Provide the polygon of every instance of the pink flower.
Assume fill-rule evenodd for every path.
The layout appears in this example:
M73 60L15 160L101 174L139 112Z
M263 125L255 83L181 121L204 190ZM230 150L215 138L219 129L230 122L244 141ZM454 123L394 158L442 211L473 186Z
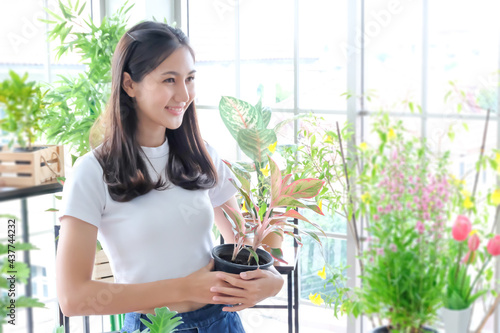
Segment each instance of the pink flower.
M373 218L376 222L377 221L380 219L379 215L375 214L374 213Z
M430 214L427 212L426 211L423 215L424 220L429 220L430 218Z
M500 235L497 235L490 239L487 245L487 251L493 256L495 256L500 255Z
M473 262L476 256L476 252L474 252L468 251L466 255L462 258L461 263L468 264L469 264Z
M476 251L478 248L480 244L480 240L477 234L473 234L470 238L469 236L468 244L468 248L469 246L470 251Z
M421 221L417 221L416 228L417 231L421 234L423 234L425 230L425 226Z
M378 206L377 209L378 212L380 213L384 211L384 208L382 206Z
M394 252L398 251L397 250L397 246L393 243L391 244L390 245L390 249Z
M464 241L468 236L472 228L471 222L470 221L467 217L462 215L458 215L454 225L452 229L452 235L455 240L460 241Z
M377 255L383 256L384 254L384 249L382 248L378 248L377 251Z

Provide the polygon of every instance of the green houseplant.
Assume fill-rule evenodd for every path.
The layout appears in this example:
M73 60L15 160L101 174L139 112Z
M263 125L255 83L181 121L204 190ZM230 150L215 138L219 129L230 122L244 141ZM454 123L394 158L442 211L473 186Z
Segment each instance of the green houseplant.
M114 50L120 38L126 31L127 20L126 15L133 5L128 6L127 2L111 16L103 18L100 24L95 24L91 18L84 19L81 14L87 2L79 6L79 3L64 2L60 0L59 5L62 15L58 15L46 8L51 18L50 20L41 20L50 24L49 41L59 40L60 44L56 49L56 56L60 57L71 50L81 54L81 61L85 66L85 72L74 76L68 76L60 75L60 80L49 86L49 91L44 98L52 104L45 113L42 122L42 127L46 134L48 140L58 143L68 144L76 150L77 155L73 157L73 162L79 156L90 150L89 136L91 127L103 110L109 98L111 82L111 61Z
M232 225L235 232L235 244L227 244L216 246L212 252L214 256L216 270L221 266L221 262L236 261L240 253L244 260L240 265L232 265L236 268L247 270L256 268L263 263L259 256L259 247L263 246L276 260L283 261L283 254L281 248L271 248L262 242L268 234L275 232L292 236L300 243L301 237L291 231L285 230L285 227L298 228L295 224L286 222L286 218L296 218L312 225L319 231L323 232L321 228L291 208L304 208L312 210L319 214L323 214L321 210L315 203L300 201L304 199L313 199L321 190L323 182L317 179L301 179L290 182L292 173L282 177L280 170L272 158L268 157L271 173L269 202L265 202L265 206L259 207L250 188L248 180L234 173L242 185L240 186L232 179L233 184L238 190L248 208L251 218L246 220L239 210L235 210L225 205L221 206ZM319 237L312 231L298 229L303 233L308 234L320 243ZM290 209L285 212L279 213L275 211L278 207ZM252 246L245 246L245 242L251 236ZM230 250L228 252L224 251L224 256L221 255L221 248ZM233 171L232 164L226 163ZM255 263L249 268L252 259ZM266 264L271 265L268 259Z
M43 92L39 84L35 81L31 81L27 82L28 76L28 72L21 76L12 70L9 70L9 77L0 83L0 107L4 108L5 116L0 121L0 126L2 130L12 134L12 137L9 143L10 148L15 143L20 144L21 150L30 151L36 149L33 145L36 139L40 134L40 122L46 105L43 101L46 92Z
M41 136L40 125L45 108L50 105L43 100L46 93L36 81L28 81L28 72L21 76L11 70L7 79L0 83L0 108L4 109L5 116L0 121L0 128L11 135L8 147L4 147L0 153L0 186L7 186L18 187L38 185L64 175L63 158L63 151L61 146L34 145L36 138ZM17 146L13 147L16 142Z

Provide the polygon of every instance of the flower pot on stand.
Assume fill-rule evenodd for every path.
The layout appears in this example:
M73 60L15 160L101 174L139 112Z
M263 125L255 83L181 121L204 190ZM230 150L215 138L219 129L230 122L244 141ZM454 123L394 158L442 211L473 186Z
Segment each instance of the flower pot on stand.
M444 308L442 308L442 315L446 333L467 333L472 313L472 307L468 307L470 308L459 310L455 310Z
M257 265L254 258L252 257L249 264L247 264L248 257L250 256L250 252L244 249L238 253L235 263L231 261L234 248L234 244L222 244L215 246L212 250L212 255L214 259L214 271L222 271L227 273L238 274L242 272L254 270L258 268L263 269L267 269L273 265L274 260L269 253L261 249L257 249L256 252L259 258L259 265Z

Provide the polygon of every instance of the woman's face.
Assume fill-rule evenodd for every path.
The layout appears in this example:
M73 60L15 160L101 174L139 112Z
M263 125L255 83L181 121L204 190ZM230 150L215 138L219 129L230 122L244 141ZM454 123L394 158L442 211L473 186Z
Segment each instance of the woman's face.
M164 138L165 128L172 129L178 129L181 125L185 111L192 102L195 96L195 87L194 80L195 74L193 57L186 47L181 47L176 50L155 69L144 77L142 81L138 82L131 81L129 73L124 73L124 79L123 86L129 96L135 97L138 123L139 136L149 136L157 134Z

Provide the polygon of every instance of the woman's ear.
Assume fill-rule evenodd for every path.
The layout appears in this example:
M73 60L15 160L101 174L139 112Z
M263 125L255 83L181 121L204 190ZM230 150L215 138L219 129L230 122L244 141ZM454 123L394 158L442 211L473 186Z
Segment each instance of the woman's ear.
M136 96L135 89L135 83L131 78L130 74L126 72L123 73L122 82L122 87L129 96L130 97L132 98Z

